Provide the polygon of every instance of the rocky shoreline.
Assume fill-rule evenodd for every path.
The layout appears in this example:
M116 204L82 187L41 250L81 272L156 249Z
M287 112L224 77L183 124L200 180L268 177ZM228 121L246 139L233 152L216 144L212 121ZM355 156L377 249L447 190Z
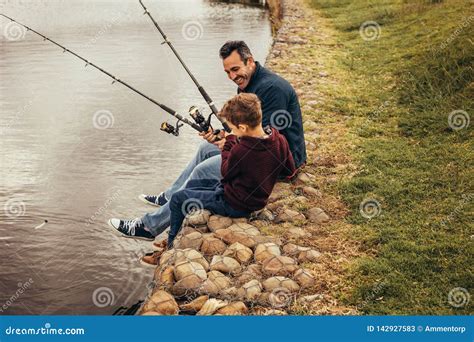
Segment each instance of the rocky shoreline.
M333 239L327 228L345 215L345 209L336 197L325 194L322 185L330 182L330 177L316 170L316 141L321 137L310 114L319 101L314 99L316 82L315 78L327 78L327 73L321 70L315 75L302 63L288 63L288 60L299 60L294 56L303 58L311 49L311 41L314 37L314 14L302 0L268 1L272 19L272 25L279 29L275 36L274 43L265 65L285 77L296 89L302 104L308 156L307 166L293 183L278 183L269 199L269 203L263 211L251 219L232 219L211 214L206 211L197 212L187 217L173 249L163 253L154 274L154 282L148 297L139 311L143 315L270 315L303 314L357 314L357 309L340 306L331 294L331 286L337 282L338 263L345 261L344 252L335 250L333 240L328 243L323 239Z

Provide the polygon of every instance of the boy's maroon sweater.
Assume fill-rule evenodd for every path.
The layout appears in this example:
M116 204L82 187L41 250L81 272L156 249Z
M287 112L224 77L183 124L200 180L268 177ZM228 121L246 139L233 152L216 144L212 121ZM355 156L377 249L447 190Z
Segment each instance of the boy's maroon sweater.
M276 129L272 128L271 133L267 138L258 138L245 136L238 139L233 135L227 136L222 152L222 158L221 171L222 177L221 182L224 188L224 198L235 210L239 210L252 212L264 208L276 182L279 175L288 176L295 172L295 168L294 161L285 137L279 133Z

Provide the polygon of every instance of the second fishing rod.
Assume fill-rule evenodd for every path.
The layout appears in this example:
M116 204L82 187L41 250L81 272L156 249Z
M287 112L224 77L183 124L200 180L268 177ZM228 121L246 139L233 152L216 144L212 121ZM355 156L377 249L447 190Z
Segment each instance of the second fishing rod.
M221 122L223 127L226 132L230 133L231 130L226 121L225 118L219 116L218 114L219 112L211 98L205 90L199 83L184 62L176 50L171 42L141 0L139 2L143 8L145 12L144 12L150 19L165 41L161 44L167 44L170 48L194 83L197 87L202 96L205 100L210 108L212 112L208 119L204 122L205 118L194 106L190 108L190 115L194 118L196 122L201 122L202 127L212 128L210 123L211 115L213 115ZM213 133L218 135L218 130Z

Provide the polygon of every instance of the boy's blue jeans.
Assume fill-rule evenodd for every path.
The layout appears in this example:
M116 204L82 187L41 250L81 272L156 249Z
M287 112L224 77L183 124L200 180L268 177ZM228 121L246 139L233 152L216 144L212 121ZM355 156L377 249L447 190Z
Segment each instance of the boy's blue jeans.
M196 208L200 208L209 210L214 214L235 218L242 217L248 217L252 212L236 210L231 207L224 199L224 190L219 180L211 179L201 179L199 180L192 180L188 181L185 188L174 193L169 201L169 205L171 212L171 225L168 240L168 248L173 247L173 242L181 227L187 213Z
M214 145L204 141L199 147L197 152L193 159L188 164L176 181L165 191L165 195L168 200L168 202L153 213L149 213L142 217L142 221L150 232L156 236L160 234L170 226L170 213L169 201L174 193L179 190L184 188L189 181L199 179L213 179L217 181L221 179L221 174L220 170L221 166L221 159L220 150Z

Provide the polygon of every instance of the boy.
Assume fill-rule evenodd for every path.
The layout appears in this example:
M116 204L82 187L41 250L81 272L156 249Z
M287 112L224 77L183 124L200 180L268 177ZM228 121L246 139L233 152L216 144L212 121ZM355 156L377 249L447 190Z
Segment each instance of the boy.
M194 208L198 207L209 210L215 214L236 218L241 217L247 217L254 211L264 208L276 182L279 176L287 176L293 174L296 169L286 138L273 128L263 129L262 124L262 112L259 99L255 94L247 93L241 93L228 101L224 106L220 115L226 118L233 134L226 134L226 140L221 153L222 157L221 170L222 177L220 181L206 179L189 181L185 188L175 193L170 200L171 218L170 230L168 238L168 248L172 248L174 240L180 229L185 216Z

